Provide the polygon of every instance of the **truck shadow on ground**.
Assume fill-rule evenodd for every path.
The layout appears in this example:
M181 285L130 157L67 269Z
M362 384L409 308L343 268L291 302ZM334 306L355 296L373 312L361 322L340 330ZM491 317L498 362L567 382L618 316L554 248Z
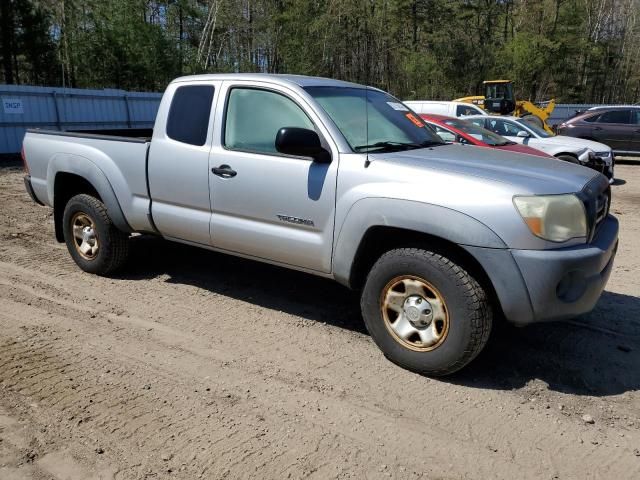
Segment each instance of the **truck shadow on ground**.
M520 388L536 378L546 382L551 390L571 394L601 396L640 390L640 297L605 292L593 313L571 321L539 324L520 329L499 323L485 349L465 370L441 380L469 387L508 390ZM298 272L165 241L151 237L141 236L132 239L132 258L121 278L140 280L165 276L169 283L186 284L270 309L281 311L307 319L366 334L359 308L359 295L332 281Z
M521 387L531 380L538 379L547 383L550 390L575 395L605 396L640 390L640 298L632 296L605 291L594 310L590 313L569 321L535 324L524 328L519 328L504 324L498 325L484 351L467 368L447 379L453 383L476 387L508 390Z

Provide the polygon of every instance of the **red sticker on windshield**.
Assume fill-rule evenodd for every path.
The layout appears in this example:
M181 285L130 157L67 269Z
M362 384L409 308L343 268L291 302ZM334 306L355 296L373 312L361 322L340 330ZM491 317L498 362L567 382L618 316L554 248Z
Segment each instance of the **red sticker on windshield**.
M420 128L424 127L424 126L423 122L412 113L407 113L405 116L415 125Z

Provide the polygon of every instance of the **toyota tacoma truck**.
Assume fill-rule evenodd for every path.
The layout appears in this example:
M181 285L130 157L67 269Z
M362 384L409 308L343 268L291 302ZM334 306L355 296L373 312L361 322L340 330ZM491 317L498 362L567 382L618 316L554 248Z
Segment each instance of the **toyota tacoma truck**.
M503 318L517 325L569 318L593 309L610 275L618 243L618 221L609 214L610 188L605 176L581 166L528 155L445 143L409 108L382 90L330 79L259 74L222 74L184 77L171 82L163 96L152 132L69 132L28 130L24 138L25 186L34 201L53 208L56 239L66 243L70 256L84 272L109 276L126 263L131 233L141 233L324 276L360 292L362 315L373 340L390 360L405 368L428 375L447 375L460 369L477 356L487 341L494 319Z

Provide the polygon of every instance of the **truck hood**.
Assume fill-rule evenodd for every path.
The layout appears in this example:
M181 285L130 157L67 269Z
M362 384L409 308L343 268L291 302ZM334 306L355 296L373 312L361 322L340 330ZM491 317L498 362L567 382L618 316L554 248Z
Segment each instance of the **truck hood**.
M587 148L595 152L607 152L612 149L608 146L601 143L589 140L560 135L556 135L556 136L540 139L546 142L560 146L565 146L573 148Z
M493 147L501 150L510 151L515 153L519 153L539 156L547 158L556 158L542 151L529 146L517 143L516 142L505 145L500 145Z
M414 169L414 173L408 173L409 177L418 181L417 176L426 171L435 171L446 172L460 176L478 177L495 182L512 185L514 193L549 194L579 192L591 179L600 174L595 171L578 165L556 159L516 153L503 150L456 144L449 144L430 148L380 154L369 154L370 161L381 161L397 167L401 170ZM403 178L407 178L407 171L401 174Z

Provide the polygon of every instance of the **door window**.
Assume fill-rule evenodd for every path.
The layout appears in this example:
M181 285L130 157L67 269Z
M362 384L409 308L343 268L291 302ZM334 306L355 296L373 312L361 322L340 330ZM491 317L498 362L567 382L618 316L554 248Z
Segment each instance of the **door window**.
M458 105L456 108L456 116L459 117L463 116L480 114L483 112L479 111L476 107L469 105Z
M598 123L630 124L630 110L612 110L602 114L598 120Z
M485 119L483 118L475 118L471 119L467 119L467 121L468 121L479 127L485 128L489 128L485 125Z
M275 145L276 136L279 130L284 127L296 127L314 129L314 125L302 109L289 98L281 94L271 91L249 88L233 88L229 94L226 113L224 133L224 146L229 149L269 154L278 154Z
M489 119L487 122L487 128L497 134L504 136L517 136L518 132L523 131L527 131L513 123L498 119Z
M198 146L203 146L206 140L212 103L215 88L211 85L188 85L179 87L175 90L168 115L166 131L169 138L180 142Z
M436 133L443 141L448 142L454 142L458 141L455 134L435 124L429 124L430 127L435 130Z
M638 125L640 124L640 110L632 110L631 112L632 114L631 119L631 123Z

